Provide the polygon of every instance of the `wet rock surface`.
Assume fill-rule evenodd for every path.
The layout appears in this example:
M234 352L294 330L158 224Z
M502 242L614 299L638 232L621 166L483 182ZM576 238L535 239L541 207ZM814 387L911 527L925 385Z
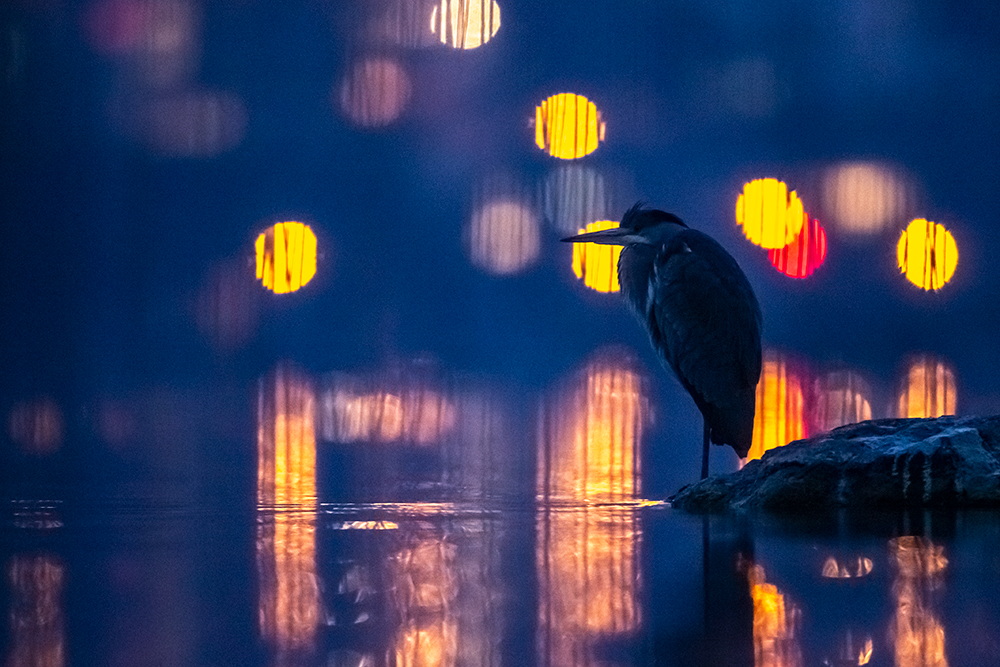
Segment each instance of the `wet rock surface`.
M738 472L712 477L682 488L673 499L673 506L687 511L700 512L746 509L791 512L860 507L883 508L928 508L1000 506L1000 415L989 417L945 417L926 419L883 419L849 425L766 452L760 460L752 461Z

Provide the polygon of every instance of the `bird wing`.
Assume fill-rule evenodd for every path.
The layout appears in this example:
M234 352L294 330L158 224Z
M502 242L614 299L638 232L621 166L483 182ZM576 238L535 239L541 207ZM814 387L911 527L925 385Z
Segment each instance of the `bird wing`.
M699 231L687 229L659 249L650 279L647 307L648 324L654 344L710 421L710 414L735 410L745 414L748 399L751 428L753 416L753 393L761 371L761 316L759 306L748 281L736 262L717 242Z

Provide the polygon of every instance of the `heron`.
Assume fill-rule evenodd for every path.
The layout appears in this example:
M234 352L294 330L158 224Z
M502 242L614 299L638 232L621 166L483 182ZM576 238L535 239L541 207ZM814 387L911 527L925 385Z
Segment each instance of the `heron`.
M561 240L574 243L587 242L623 246L617 265L620 288L633 313L648 332L653 348L691 396L703 416L702 480L708 476L709 443L731 446L740 458L746 457L752 443L756 390L762 367L761 352L762 315L753 289L735 259L711 236L689 227L674 214L644 207L641 202L628 209L617 228L578 234Z

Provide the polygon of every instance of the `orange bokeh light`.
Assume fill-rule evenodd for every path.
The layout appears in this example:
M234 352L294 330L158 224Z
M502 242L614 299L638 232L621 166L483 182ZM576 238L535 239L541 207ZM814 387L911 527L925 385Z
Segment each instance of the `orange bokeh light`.
M364 127L377 128L389 125L400 117L408 104L412 94L412 82L404 69L397 61L384 57L372 57L360 61L355 64L342 82L339 89L339 102L342 112L354 123Z
M939 289L953 277L958 261L958 249L953 235L941 225L921 218L912 221L902 233L897 245L897 253L898 267L910 282L925 290Z
M778 271L791 278L802 279L810 276L825 260L827 253L827 236L825 231L816 219L809 222L808 213L803 213L804 218L800 232L794 240L783 247L769 250L768 255L770 262Z
M574 243L572 257L572 269L577 278L583 280L586 286L600 292L616 292L620 290L617 272L617 264L622 250L622 246L605 245L593 243ZM598 231L619 227L618 221L600 220L587 225L585 229L580 229L579 233Z
M275 224L260 234L255 242L256 258L256 276L266 288L276 293L286 293L296 291L308 283L316 273L317 261L317 239L310 227L300 222L290 221Z
M767 350L764 355L761 375L756 390L756 410L752 445L746 460L758 459L768 450L783 446L795 440L807 437L808 433L804 411L806 382L799 369L780 355Z
M536 145L550 155L562 159L576 159L592 153L605 138L606 125L594 102L590 101L584 96L571 93L560 93L543 100L536 110L535 121Z
M896 407L896 416L906 418L918 418L935 417L956 413L957 401L957 390L955 373L947 363L931 355L918 355L910 360L906 374L902 381Z
M538 258L541 248L540 219L535 209L523 200L508 196L487 201L475 211L466 230L466 238L471 260L477 266L491 273L499 275L510 275L518 273L530 267Z
M796 239L802 227L805 216L803 204L795 191L789 192L786 183L773 178L755 179L745 184L743 191L738 197L735 210L736 222L743 227L744 234L753 243L767 249L782 248Z
M879 232L907 213L907 209L912 205L912 187L906 178L887 166L872 162L848 162L830 168L823 176L823 203L825 213L838 230L851 234L870 234Z

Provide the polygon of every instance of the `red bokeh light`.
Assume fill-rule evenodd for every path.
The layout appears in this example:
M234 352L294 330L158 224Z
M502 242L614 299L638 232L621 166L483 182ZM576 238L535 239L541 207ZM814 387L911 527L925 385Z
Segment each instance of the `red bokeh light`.
M827 236L825 231L816 219L809 221L808 213L804 213L804 218L801 230L795 240L782 248L769 250L768 255L770 262L778 271L791 278L801 279L810 276L825 260L827 253Z

